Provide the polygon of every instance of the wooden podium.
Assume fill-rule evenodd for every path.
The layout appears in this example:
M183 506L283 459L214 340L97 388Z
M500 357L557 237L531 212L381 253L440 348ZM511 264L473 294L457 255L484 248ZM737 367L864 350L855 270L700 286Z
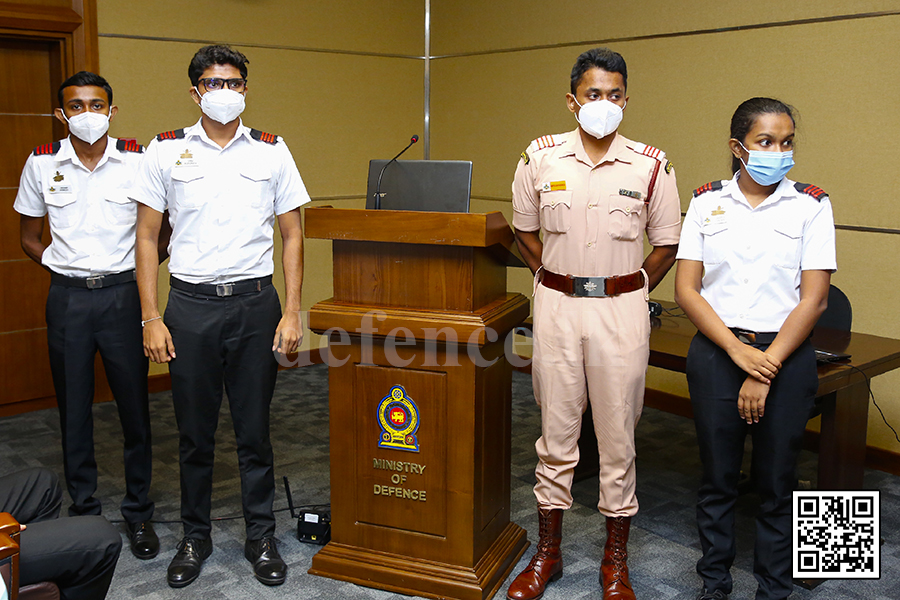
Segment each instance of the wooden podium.
M333 240L334 297L314 305L309 314L310 330L330 336L329 386L332 540L314 556L309 573L405 594L436 598L483 600L494 595L528 545L524 530L510 521L510 431L511 369L503 350L509 331L529 315L529 302L522 294L507 294L504 257L513 242L512 232L501 213L478 214L320 208L306 209L306 237Z

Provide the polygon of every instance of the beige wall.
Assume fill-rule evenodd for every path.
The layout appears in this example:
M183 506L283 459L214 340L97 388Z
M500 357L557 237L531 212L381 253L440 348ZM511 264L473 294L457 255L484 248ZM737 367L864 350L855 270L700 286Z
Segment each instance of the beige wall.
M895 68L900 19L896 0L792 2L702 0L684 4L654 0L620 3L519 0L432 0L431 158L474 160L473 211L501 210L510 218L509 185L519 154L536 136L573 129L576 124L564 106L569 71L578 53L601 42L624 54L629 66L629 105L621 130L625 135L662 148L675 163L684 210L692 189L710 180L728 176L727 132L730 115L739 102L754 95L775 95L799 108L797 163L791 177L821 186L831 194L837 224L900 229L900 203L896 202L892 158L898 154L900 80ZM187 96L186 66L195 49L208 40L231 42L250 57L250 92L245 120L249 125L285 136L315 202L360 207L369 158L392 156L411 132L422 132L424 0L314 2L310 0L161 0L141 5L120 0L98 0L101 69L113 85L120 111L112 133L147 141L157 132L192 124L200 115ZM854 330L900 338L900 321L890 312L900 301L900 278L889 257L900 255L900 234L838 230L839 270L832 281L847 292L854 304ZM303 308L331 295L330 245L307 239ZM872 388L891 422L900 423L900 374L876 377ZM879 447L900 451L874 410L868 440ZM686 395L682 376L652 371L651 385ZM522 269L510 271L510 288L530 295L531 277ZM654 295L672 299L672 276L668 277ZM320 342L308 335L303 347ZM417 147L407 157L422 158Z
M249 57L247 108L242 116L246 125L284 136L315 204L359 206L364 195L369 158L391 156L411 132L420 131L424 112L423 76L424 4L419 0L396 0L386 3L339 0L326 3L309 0L196 0L189 2L166 0L135 4L124 0L98 0L101 72L111 83L120 112L111 128L111 135L136 138L145 145L159 132L191 125L199 119L200 111L188 95L190 84L186 69L196 49L209 42L229 43ZM332 295L330 243L307 239L302 309ZM168 271L160 269L160 306L164 306L168 288ZM276 284L284 298L279 257L276 253ZM307 332L303 347L318 346L319 338ZM166 366L151 365L151 374L166 373ZM411 149L410 158L421 158L421 149Z
M726 146L730 116L740 102L755 95L770 95L784 99L799 109L797 164L790 177L818 185L830 193L837 224L900 229L900 207L896 192L894 158L900 149L896 131L900 130L900 82L896 68L900 15L876 16L867 13L898 9L897 2L703 2L675 3L658 0L623 3L548 2L502 0L486 3L465 0L437 4L434 9L432 84L432 158L469 158L474 161L473 190L481 210L502 210L509 217L510 181L520 153L537 136L571 130L577 125L563 103L571 67L579 52L603 43L622 53L629 65L629 102L620 131L627 136L663 148L676 166L683 211L688 207L692 189L710 180L729 177L730 158ZM853 301L855 331L900 338L900 320L890 313L900 302L900 275L891 258L900 255L900 234L837 231L839 270L832 279ZM900 424L900 373L876 377L872 389L891 422ZM900 446L872 408L868 443L898 452ZM648 385L687 396L684 376L651 369ZM531 279L523 272L511 273L511 288L530 295ZM671 273L653 295L673 299ZM780 21L783 26L758 27Z

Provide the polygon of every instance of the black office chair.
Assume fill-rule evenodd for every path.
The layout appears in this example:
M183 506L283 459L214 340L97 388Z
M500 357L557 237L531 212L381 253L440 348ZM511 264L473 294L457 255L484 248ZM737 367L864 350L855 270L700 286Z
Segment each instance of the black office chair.
M852 323L852 310L850 302L848 298L840 289L833 285L830 285L828 296L828 306L818 320L817 325L823 327L844 331L850 331Z

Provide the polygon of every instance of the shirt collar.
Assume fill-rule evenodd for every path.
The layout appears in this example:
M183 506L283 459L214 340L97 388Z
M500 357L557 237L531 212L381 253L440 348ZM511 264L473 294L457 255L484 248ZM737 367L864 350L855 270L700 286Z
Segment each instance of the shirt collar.
M606 154L599 164L606 162L613 162L617 160L623 162L630 163L631 161L627 151L631 142L616 132ZM585 150L579 128L570 133L571 150L569 150L562 156L573 156L579 161L591 166L594 166L587 154Z
M68 136L60 141L60 149L55 156L57 164L69 161L78 166L85 168L78 156ZM107 136L107 144L103 155L94 170L102 165L109 159L119 161L124 160L116 148L117 139Z
M788 200L797 196L793 181L786 178L783 178L776 188L757 208L767 206L783 200ZM740 189L738 182L740 171L734 173L732 178L725 183L722 190L723 194L727 194L737 201L747 205L749 208L749 203Z
M234 136L223 149L209 137L202 125L202 116L195 124L185 129L185 137L198 137L202 140L218 149L223 150L233 144L242 137L246 137L250 141L250 129L244 126L242 121L239 117L239 124Z

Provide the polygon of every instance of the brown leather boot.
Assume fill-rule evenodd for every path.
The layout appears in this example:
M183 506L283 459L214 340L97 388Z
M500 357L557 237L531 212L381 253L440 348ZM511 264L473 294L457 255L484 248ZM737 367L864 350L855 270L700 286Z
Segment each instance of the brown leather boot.
M507 596L510 600L536 600L542 597L547 584L562 577L563 573L563 564L560 550L563 509L545 509L539 508L539 539L536 552L526 569L519 574L508 589Z
M631 517L606 517L607 538L603 559L601 564L600 583L603 589L603 600L635 600L635 596L630 583L627 564L627 543L629 535Z

